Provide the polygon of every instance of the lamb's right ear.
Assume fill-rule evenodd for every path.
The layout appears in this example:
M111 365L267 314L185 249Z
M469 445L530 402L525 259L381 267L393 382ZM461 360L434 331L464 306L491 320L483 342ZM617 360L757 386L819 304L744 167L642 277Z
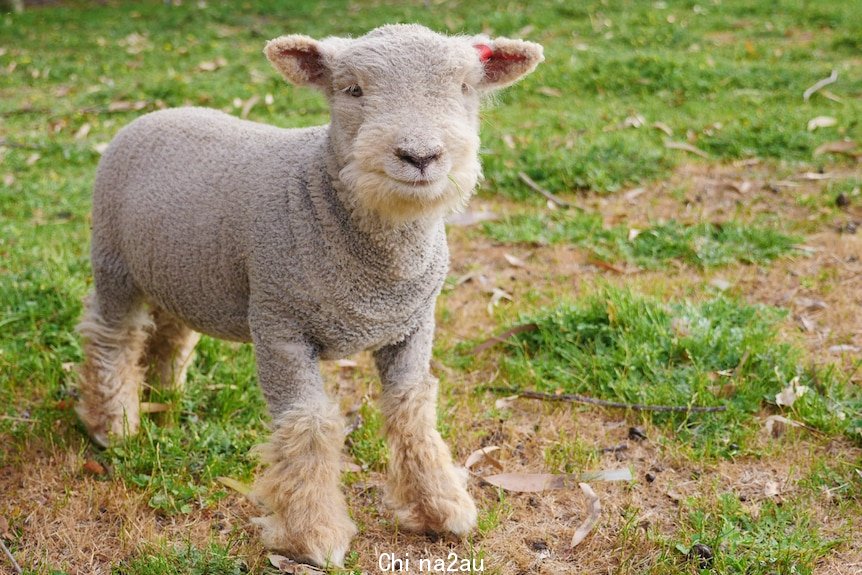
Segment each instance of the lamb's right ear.
M268 42L265 47L264 52L269 61L285 78L290 83L300 86L306 85L328 90L331 86L331 74L327 64L321 43L307 36L301 35L288 35L279 37Z

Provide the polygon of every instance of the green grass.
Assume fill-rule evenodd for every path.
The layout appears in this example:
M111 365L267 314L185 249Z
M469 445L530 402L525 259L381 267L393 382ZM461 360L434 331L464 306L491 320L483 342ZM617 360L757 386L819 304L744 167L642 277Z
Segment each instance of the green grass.
M778 326L784 312L771 307L749 305L724 297L696 303L678 302L669 304L609 287L574 304L565 304L537 315L524 317L520 323L534 322L538 329L515 336L502 363L502 379L519 388L586 394L600 398L638 404L696 406L724 405L725 412L697 414L644 412L644 416L664 426L701 457L729 457L748 453L751 441L762 425L755 415L766 409L776 409L775 396L794 378L811 389L789 409L790 416L831 434L845 433L862 441L862 396L835 371L819 369L806 364L801 350L779 339Z
M484 224L484 232L495 240L505 243L525 243L543 245L565 242L584 247L604 261L624 260L645 268L660 269L670 260L677 260L699 268L706 268L738 263L765 264L791 250L801 240L767 227L735 222L684 225L674 221L650 226L631 238L628 226L604 227L600 215L577 212L568 212L545 215L522 215Z
M118 566L111 572L115 575L159 575L173 573L188 575L241 575L249 572L244 562L230 556L230 549L217 544L212 544L207 548L201 550L189 543L175 546L164 545L160 547L154 547L125 562Z

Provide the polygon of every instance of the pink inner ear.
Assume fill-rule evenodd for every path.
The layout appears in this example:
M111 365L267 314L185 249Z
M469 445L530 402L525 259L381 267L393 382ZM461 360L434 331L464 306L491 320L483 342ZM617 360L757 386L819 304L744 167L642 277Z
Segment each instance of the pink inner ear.
M485 62L489 60L493 55L493 51L489 46L482 44L477 44L473 46L477 51L479 56L480 61Z

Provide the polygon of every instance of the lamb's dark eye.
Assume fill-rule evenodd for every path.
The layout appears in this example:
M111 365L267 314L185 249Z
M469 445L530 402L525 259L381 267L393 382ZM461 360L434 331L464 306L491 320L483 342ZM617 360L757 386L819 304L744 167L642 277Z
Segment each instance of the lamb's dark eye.
M467 94L469 92L470 88L467 83L462 83L461 85L461 89L463 94Z
M350 95L354 97L361 97L363 94L362 90L360 86L355 84L348 87L345 91Z

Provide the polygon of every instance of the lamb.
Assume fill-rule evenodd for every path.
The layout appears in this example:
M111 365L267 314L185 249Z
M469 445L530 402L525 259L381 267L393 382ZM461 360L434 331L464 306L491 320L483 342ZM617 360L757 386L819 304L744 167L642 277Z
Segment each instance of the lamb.
M476 507L466 489L464 472L453 465L449 450L436 429L437 380L430 373L435 301L449 267L444 216L465 206L480 176L478 125L480 98L529 74L543 59L542 46L527 41L441 35L419 25L386 25L356 39L283 36L266 43L265 55L288 82L321 90L331 107L330 125L290 130L241 120L208 108L178 108L145 115L120 131L102 157L94 186L91 258L95 282L78 329L85 342L77 413L95 442L103 445L138 431L140 387L150 365L155 385L181 387L199 334L254 343L259 380L272 417L274 432L259 452L265 466L251 493L268 514L254 520L261 528L262 542L269 548L315 564L341 564L356 530L339 487L340 454L345 429L337 404L326 395L318 363L371 349L382 381L381 408L390 455L385 499L402 529L467 534L476 524Z

